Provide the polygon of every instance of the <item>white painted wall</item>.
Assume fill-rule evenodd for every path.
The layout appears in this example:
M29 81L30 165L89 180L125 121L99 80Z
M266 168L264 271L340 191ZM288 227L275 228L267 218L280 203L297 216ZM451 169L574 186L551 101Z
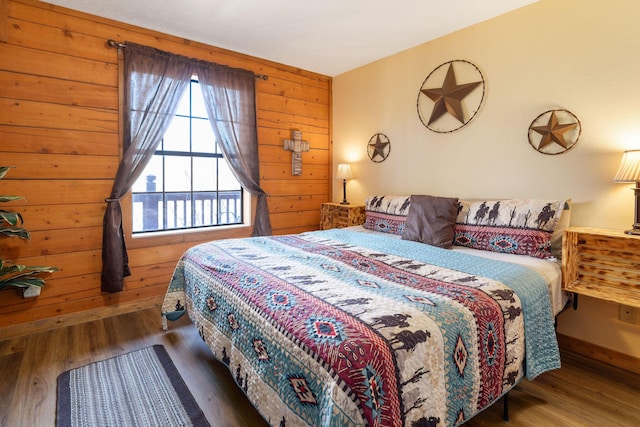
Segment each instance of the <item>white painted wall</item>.
M617 184L612 182L624 149L640 148L640 3L635 0L541 0L533 4L338 76L333 79L333 153L334 173L338 163L351 163L355 179L347 183L348 200L360 204L369 194L428 194L459 197L533 198L573 199L572 224L625 230L633 223L633 195L630 184ZM477 116L464 128L449 134L434 133L422 125L415 108L418 92L426 76L437 66L452 59L463 59L475 63L484 74L486 82L485 101ZM559 332L640 358L640 326L626 324L617 320L617 305L583 297L578 311L567 311L559 317ZM582 134L577 146L564 154L552 156L538 153L528 144L527 133L531 121L544 111L556 108L567 109L578 117L582 125ZM391 140L391 154L385 162L375 164L368 159L366 148L369 138L377 132L385 133ZM333 187L334 201L342 201L342 184L336 180Z

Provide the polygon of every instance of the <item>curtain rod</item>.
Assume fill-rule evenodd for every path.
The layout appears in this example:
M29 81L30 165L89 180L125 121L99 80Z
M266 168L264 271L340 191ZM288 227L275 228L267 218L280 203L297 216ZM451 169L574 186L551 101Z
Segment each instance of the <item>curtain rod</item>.
M113 48L122 49L126 48L126 44L121 42L118 42L112 39L108 39L107 42L107 46ZM254 76L258 79L264 80L268 80L268 75L262 74L255 74L254 72Z

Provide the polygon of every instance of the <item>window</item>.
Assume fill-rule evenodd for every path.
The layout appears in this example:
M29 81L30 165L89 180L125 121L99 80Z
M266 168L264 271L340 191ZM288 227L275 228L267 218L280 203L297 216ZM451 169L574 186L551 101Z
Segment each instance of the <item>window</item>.
M243 224L243 189L231 171L219 148L210 125L198 81L192 78L188 89L182 98L176 114L152 158L132 188L133 214L133 232L136 233L238 224Z

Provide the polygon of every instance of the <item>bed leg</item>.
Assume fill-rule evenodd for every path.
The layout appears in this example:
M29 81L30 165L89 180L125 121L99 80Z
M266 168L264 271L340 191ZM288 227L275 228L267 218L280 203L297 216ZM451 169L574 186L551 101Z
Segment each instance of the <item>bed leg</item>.
M507 392L503 397L503 420L507 422L509 421L508 401L508 397L509 393Z
M163 313L162 318L162 329L163 331L167 331L168 327L166 314L165 316Z

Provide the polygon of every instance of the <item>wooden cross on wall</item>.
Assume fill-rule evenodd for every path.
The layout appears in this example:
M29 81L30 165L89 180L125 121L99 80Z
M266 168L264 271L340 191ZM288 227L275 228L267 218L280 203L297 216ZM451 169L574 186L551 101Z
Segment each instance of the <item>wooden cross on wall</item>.
M302 132L298 130L292 130L292 140L284 140L284 149L292 151L292 175L297 176L302 175L302 152L309 152L309 142L305 141L302 141Z

